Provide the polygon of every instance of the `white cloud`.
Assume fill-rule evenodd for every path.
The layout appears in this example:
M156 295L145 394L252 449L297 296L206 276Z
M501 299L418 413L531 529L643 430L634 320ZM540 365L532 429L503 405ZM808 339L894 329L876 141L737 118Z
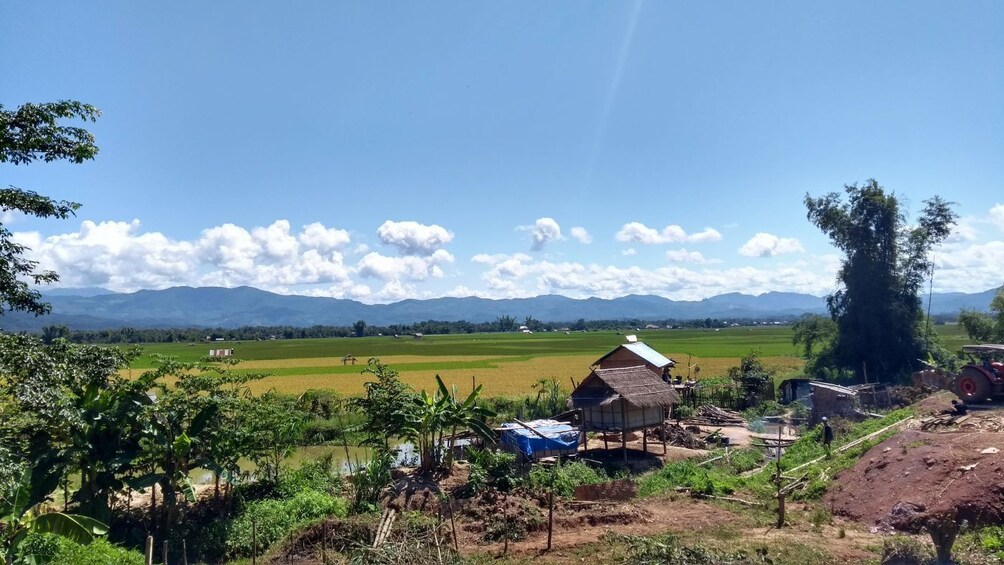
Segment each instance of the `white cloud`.
M344 230L333 228L327 228L318 222L305 225L302 232L299 236L299 241L306 246L322 251L332 251L343 247L350 242L350 237L348 232Z
M376 278L386 281L393 281L403 279L407 279L419 281L431 278L441 278L444 274L440 265L452 263L455 258L445 250L440 249L427 256L413 256L391 257L372 252L363 257L356 266L355 270L360 276Z
M1004 241L995 240L980 244L948 246L944 252L936 252L934 256L936 267L934 278L935 291L979 292L999 286L1001 282L1001 275L998 267L1004 264Z
M585 228L581 227L573 227L570 231L571 237L584 244L590 244L592 241L592 237Z
M532 243L532 249L536 251L542 250L550 241L562 239L561 231L559 225L553 218L547 217L543 217L537 219L533 226L520 226L518 229L529 231Z
M990 221L995 225L996 225L999 230L1004 231L1004 204L997 204L991 208L989 212Z
M953 243L972 242L978 240L981 231L980 222L974 218L968 217L963 217L958 219L950 234L945 241L947 243ZM991 218L993 213L991 209Z
M249 231L231 223L205 229L195 241L175 241L158 232L142 232L140 221L125 222L109 221L97 223L88 220L81 223L79 232L42 237L33 232L17 233L15 237L33 250L28 254L44 268L60 273L62 286L99 286L118 291L132 291L145 288L157 289L181 285L204 286L227 286L250 285L269 290L281 291L285 286L294 285L335 283L343 284L350 278L341 253L332 250L332 245L347 241L340 230L329 230L318 224L307 225L299 235L291 234L289 221L279 220L266 227L256 227Z
M789 253L804 252L804 248L798 240L793 238L781 238L775 235L763 232L760 232L756 234L739 249L739 253L745 256L752 257L766 257Z
M720 241L722 239L722 235L716 230L706 226L702 231L692 234L687 237L687 241L696 243Z
M637 255L637 250L634 248L627 248L623 250L622 249L621 254L623 256L633 256Z
M378 236L383 243L397 248L402 255L430 255L454 239L454 235L440 225L427 225L412 221L395 222L387 219L377 230Z
M695 251L689 251L684 248L677 250L670 250L666 251L666 256L669 261L698 264L705 264L720 263L720 260L710 260L705 258L702 253Z
M660 231L649 227L639 222L630 222L623 225L614 237L617 241L627 243L654 244L662 244L686 242L702 243L721 240L723 236L716 230L707 226L701 231L690 235L679 225L668 225Z
M836 266L827 264L825 268L808 269L803 265L784 265L770 270L753 268L703 269L697 270L674 266L651 269L634 266L626 268L569 262L557 263L513 257L495 263L482 274L490 296L496 298L509 298L533 296L541 294L558 294L579 298L594 296L604 298L612 298L629 294L651 294L680 299L699 299L728 292L760 293L776 290L820 294L832 290Z

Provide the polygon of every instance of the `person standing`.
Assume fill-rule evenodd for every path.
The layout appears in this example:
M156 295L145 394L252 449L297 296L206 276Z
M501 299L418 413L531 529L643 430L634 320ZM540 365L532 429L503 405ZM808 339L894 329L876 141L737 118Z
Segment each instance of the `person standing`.
M823 430L822 439L826 458L831 459L831 444L834 438L834 434L827 417L822 417Z

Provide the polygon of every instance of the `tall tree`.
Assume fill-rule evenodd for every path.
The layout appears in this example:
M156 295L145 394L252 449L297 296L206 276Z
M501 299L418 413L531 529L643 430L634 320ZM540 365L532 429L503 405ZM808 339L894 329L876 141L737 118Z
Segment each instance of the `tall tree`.
M83 128L60 125L60 119L78 119L94 122L101 112L92 106L74 101L61 101L53 103L25 104L14 110L6 110L0 104L0 163L19 165L39 160L46 162L65 160L78 164L94 158L98 151L92 134ZM23 258L27 248L13 240L12 233L0 222L0 314L7 310L27 311L38 315L48 313L50 306L42 301L39 292L31 288L25 278L37 285L58 281L58 275L51 271L39 271L37 262ZM0 211L21 213L42 218L67 218L79 208L78 203L53 199L23 188L9 186L0 190Z
M887 193L873 178L860 187L856 184L845 186L846 203L836 191L819 198L805 197L808 219L829 237L835 246L846 254L838 274L839 289L827 298L828 309L837 326L837 336L832 345L833 360L840 368L851 369L860 374L866 369L871 378L889 378L909 371L917 359L927 357L926 346L919 325L923 313L918 291L933 267L930 250L950 234L957 217L950 204L937 196L925 202L925 207L915 224L909 224L896 195Z

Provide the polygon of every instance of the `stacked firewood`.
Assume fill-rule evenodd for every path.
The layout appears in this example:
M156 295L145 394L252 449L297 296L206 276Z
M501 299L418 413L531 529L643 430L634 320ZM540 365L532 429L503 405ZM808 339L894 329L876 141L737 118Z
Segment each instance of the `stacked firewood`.
M747 422L739 413L723 409L713 405L702 405L697 409L695 417L688 421L701 425L728 426L732 425L741 426L745 426Z

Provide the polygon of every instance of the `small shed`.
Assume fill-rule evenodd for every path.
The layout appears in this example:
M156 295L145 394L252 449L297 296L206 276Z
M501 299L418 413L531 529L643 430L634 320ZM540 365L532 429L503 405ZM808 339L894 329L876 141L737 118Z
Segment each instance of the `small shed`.
M648 368L661 378L667 376L676 363L653 349L645 343L638 341L633 341L618 346L594 362L593 366L602 369L637 366L642 365Z
M812 401L808 398L812 395L812 390L811 386L812 380L808 378L793 378L782 381L779 386L781 394L780 404L788 404L794 401L802 401L808 404Z
M672 386L664 382L659 374L645 364L626 367L596 368L570 394L569 407L581 410L583 431L620 432L625 460L627 456L626 446L628 433L639 429L643 430L643 449L647 450L647 428L653 426L662 425L669 408L681 399Z
M824 416L839 416L847 418L857 416L857 410L858 396L856 391L847 387L825 382L814 381L809 383L812 390L812 409L811 418L814 423Z

